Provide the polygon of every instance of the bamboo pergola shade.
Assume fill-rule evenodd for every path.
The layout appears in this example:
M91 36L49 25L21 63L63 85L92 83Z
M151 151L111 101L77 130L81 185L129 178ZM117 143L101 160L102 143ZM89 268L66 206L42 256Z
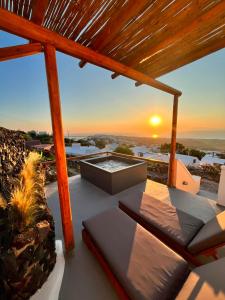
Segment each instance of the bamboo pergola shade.
M96 52L76 42L74 42L54 32L34 23L27 20L12 13L8 12L4 9L0 9L0 27L4 30L30 40L34 40L41 43L46 44L51 44L58 50L64 53L77 58L84 58L88 61L98 66L102 67L106 69L115 71L127 77L141 82L161 90L167 93L174 95L181 95L181 92L143 73L124 65L116 61L111 58Z
M58 33L63 36L115 60L155 78L163 75L175 69L224 47L225 31L225 0L219 0L105 0L0 0L0 6L16 14ZM85 60L82 60L81 65L85 65Z

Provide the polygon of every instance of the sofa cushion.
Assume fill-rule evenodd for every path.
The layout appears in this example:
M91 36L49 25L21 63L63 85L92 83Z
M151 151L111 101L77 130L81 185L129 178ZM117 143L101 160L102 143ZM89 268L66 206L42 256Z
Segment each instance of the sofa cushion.
M208 300L206 299L215 300L225 300L225 258L221 259L195 269L191 272L176 299L177 300Z
M214 247L222 243L225 243L225 211L221 213L220 213L215 217L204 225L201 229L188 246L188 250L192 253L198 253L209 248Z
M166 202L161 201L144 193L138 197L132 199L128 198L123 200L119 202L120 206L123 210L129 214L129 211L135 219L137 221L151 231L158 237L166 242L171 241L170 245L176 243L185 248L204 224L203 221L197 218L178 209Z
M186 261L170 249L150 233L119 209L115 208L104 212L94 217L83 222L83 225L90 235L96 246L98 248L114 274L131 299L135 300L164 299L174 299L181 287L189 272L188 265Z

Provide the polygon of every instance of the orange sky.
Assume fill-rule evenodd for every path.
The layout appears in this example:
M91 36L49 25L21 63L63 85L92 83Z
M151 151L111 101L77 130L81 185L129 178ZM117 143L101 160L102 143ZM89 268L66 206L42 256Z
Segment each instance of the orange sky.
M144 85L136 88L133 81L120 76L115 81L110 78L111 73L88 63L82 71L78 66L78 60L62 54L57 54L57 56L64 129L65 134L79 134L84 135L101 133L126 135L149 136L156 134L160 137L170 137L173 100L173 96ZM179 101L178 122L178 136L185 137L225 138L225 49L222 50L159 78L163 82L182 91L182 95ZM43 54L0 63L0 126L16 129L26 130L45 130L51 133L51 120L50 115L48 93ZM10 46L24 42L18 38L0 31L1 47ZM156 114L162 117L162 123L156 128L151 127L148 121L151 116Z

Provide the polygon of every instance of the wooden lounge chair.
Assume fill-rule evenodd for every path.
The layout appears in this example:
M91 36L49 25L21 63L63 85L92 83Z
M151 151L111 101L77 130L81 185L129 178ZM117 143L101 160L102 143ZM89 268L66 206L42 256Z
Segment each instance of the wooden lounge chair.
M83 240L97 259L116 290L120 299L125 300L167 300L171 299L184 300L204 300L208 299L213 300L225 300L225 287L224 283L225 273L225 259L218 260L210 264L199 267L195 269L191 272L187 261L169 248L153 235L119 209L115 208L104 212L83 222Z
M200 265L202 263L196 258L200 255L205 255L212 256L217 259L217 249L225 244L225 212L222 212L206 223L199 219L176 208L168 203L161 201L144 193L140 197L136 197L133 199L126 199L119 202L119 207L132 218L157 237L172 249L186 259L196 265Z

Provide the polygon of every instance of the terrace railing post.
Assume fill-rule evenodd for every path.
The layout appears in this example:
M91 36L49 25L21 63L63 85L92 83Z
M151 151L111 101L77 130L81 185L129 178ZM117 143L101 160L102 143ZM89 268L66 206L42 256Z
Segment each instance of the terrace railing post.
M50 103L51 114L55 153L56 159L57 179L61 213L63 231L66 251L72 250L74 247L74 240L73 231L72 216L70 202L70 198L68 182L67 167L65 150L61 111L59 86L57 70L56 53L55 48L51 45L47 45L44 47L46 70L48 83L48 87Z
M176 143L177 125L178 106L178 102L179 98L176 94L174 97L173 107L172 124L171 144L170 155L169 167L168 174L168 186L171 187L175 187L176 175Z

